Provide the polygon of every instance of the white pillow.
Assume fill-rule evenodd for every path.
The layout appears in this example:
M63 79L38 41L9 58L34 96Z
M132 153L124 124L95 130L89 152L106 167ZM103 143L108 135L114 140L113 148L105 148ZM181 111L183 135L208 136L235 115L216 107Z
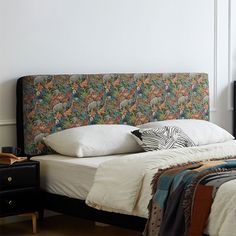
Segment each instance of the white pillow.
M210 144L229 141L229 140L233 140L234 138L231 134L222 128L208 121L203 120L189 119L181 119L177 120L168 120L155 122L151 122L137 126L142 129L147 128L158 128L166 126L175 126L181 128L183 131L197 146Z
M132 137L131 132L137 128L133 126L123 125L91 125L85 126L72 128L68 129L55 133L51 134L44 138L44 142L50 147L57 152L64 155L80 157L110 155L112 154L138 152L143 150Z

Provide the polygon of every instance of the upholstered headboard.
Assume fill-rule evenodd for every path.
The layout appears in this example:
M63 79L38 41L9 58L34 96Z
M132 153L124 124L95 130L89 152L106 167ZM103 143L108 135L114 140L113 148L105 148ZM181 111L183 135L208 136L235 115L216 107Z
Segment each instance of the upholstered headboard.
M17 82L17 131L18 147L22 149L22 154L35 155L49 153L42 140L43 137L49 134L72 127L96 124L125 124L136 125L152 121L171 119L190 118L209 120L209 107L208 84L207 74L201 73L187 73L171 74L105 74L71 75L47 75L27 76L20 78Z

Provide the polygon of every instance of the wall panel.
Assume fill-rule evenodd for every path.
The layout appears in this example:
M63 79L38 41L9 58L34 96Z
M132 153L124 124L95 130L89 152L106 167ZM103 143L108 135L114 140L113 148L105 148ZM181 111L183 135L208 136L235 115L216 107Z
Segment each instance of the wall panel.
M225 108L231 107L230 82L235 76L235 33L234 29L229 35L229 9L235 9L235 1L215 0L131 0L103 0L99 1L93 0L35 0L14 0L10 1L4 0L0 2L0 130L0 136L5 144L15 143L15 133L11 125L2 124L15 120L15 82L18 77L30 74L59 73L94 73L117 72L205 72L209 74L211 107L211 120L231 131L231 112ZM232 13L230 27L235 29L236 18ZM230 115L225 118L225 112ZM227 67L231 60L231 67Z

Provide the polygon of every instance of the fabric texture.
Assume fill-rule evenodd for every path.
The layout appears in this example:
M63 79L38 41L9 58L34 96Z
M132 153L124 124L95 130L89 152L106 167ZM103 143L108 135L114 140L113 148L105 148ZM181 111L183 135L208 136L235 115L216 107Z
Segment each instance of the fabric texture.
M217 179L221 179L221 184L230 180L236 177L236 162L235 157L230 157L231 160L208 161L197 163L183 165L179 167L175 167L165 170L159 170L154 177L152 182L154 195L149 205L150 215L146 227L144 235L147 236L154 236L158 235L163 236L167 235L172 236L178 235L179 236L189 236L202 235L205 227L213 198L213 190L217 191L218 185L216 181L212 181L212 187L208 186L205 188L198 187L208 182L208 178L211 179L213 174ZM205 200L204 204L205 208L200 207L202 203L202 200ZM217 188L213 188L215 183ZM158 221L158 225L154 224ZM200 192L203 197L200 197ZM226 173L228 174L226 179Z
M41 155L32 157L32 159L40 162L40 186L41 190L51 193L59 195L66 196L71 198L85 200L91 187L93 183L95 174L97 169L100 164L104 162L115 158L114 155L106 156L102 156L91 158L76 158L62 155L58 154L50 154L46 155ZM123 154L117 154L121 159Z
M202 146L197 146L185 148L171 149L162 150L149 152L145 152L126 155L121 158L115 158L109 161L102 163L98 168L95 177L93 185L86 199L86 203L90 206L102 210L139 216L147 218L148 216L148 211L147 207L152 195L151 189L150 185L153 177L158 170L167 168L176 165L212 159L227 158L236 154L236 141L233 140L228 142L213 144ZM116 186L116 191L114 191L114 186Z
M205 178L199 183L195 192L194 199L195 197L194 203L192 207L192 213L190 226L189 231L189 235L201 235L203 231L207 233L209 235L214 235L209 230L205 229L208 222L212 222L216 223L216 221L212 220L212 221L207 219L210 219L209 213L212 211L213 207L212 202L214 205L215 199L215 197L218 196L218 190L222 187L220 186L225 185L229 182L236 179L236 172L230 170L230 172L226 172L218 174L219 173L213 174L211 175L206 178ZM220 209L223 211L224 207ZM225 206L227 202L228 201L225 201ZM223 226L223 224L220 225Z
M197 146L210 144L215 143L225 142L231 140L235 139L234 138L231 134L224 129L213 123L208 121L195 119L176 119L171 120L167 120L163 121L151 122L137 126L141 129L145 129L150 128L154 129L157 128L161 128L167 126L174 126L180 128Z
M141 147L137 144L130 133L132 131L137 127L126 125L92 125L90 126L84 126L67 129L50 135L44 138L44 141L47 145L58 153L65 155L77 157L92 157L115 154L124 153L138 152L142 151Z
M141 146L145 151L150 151L166 149L187 147L194 146L196 145L193 142L180 128L172 126L165 126L161 128L151 129L141 129L135 130L131 132L135 138L135 139Z
M51 153L43 141L43 137L53 133L73 127L84 126L94 124L119 124L138 125L152 121L186 118L209 119L209 108L208 85L207 74L201 73L179 73L175 74L168 73L164 74L101 74L67 75L39 75L22 77L22 97L23 109L22 113L24 146L24 153L30 155Z
M192 212L190 228L188 234L189 236L202 235L206 226L207 219L208 219L213 200L212 196L213 188L212 186L207 186L199 184L196 188L196 190L194 198L194 203L192 208Z
M220 186L218 190L211 208L210 216L209 217L207 226L205 230L208 235L215 236L230 236L235 235L235 227L236 211L235 207L236 197L236 179L234 179Z

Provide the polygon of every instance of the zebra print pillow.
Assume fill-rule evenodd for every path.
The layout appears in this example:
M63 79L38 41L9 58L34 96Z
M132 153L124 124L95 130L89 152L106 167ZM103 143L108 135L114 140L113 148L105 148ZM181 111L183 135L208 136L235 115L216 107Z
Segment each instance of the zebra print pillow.
M194 142L179 128L174 126L164 126L164 127L153 129L140 129L132 131L133 136L135 139L145 151L152 151L157 150L168 149L184 147L188 147L195 146Z

